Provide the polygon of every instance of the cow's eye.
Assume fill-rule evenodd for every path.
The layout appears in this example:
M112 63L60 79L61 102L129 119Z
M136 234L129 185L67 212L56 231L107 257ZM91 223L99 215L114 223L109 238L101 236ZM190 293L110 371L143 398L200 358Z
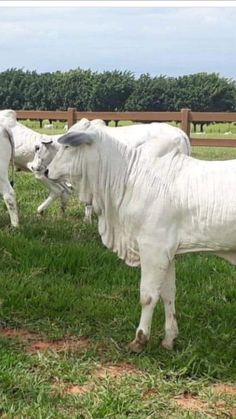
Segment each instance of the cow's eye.
M39 151L40 147L39 146L35 146L35 151Z

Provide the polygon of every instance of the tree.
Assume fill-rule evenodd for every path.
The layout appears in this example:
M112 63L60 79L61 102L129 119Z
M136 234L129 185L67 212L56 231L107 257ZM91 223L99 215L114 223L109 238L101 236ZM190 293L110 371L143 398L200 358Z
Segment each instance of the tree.
M115 70L111 72L104 72L101 74L96 74L93 86L92 87L90 99L89 104L89 110L94 111L120 111L124 110L125 103L132 92L135 84L134 77L132 73L128 72L123 72Z
M174 83L174 79L163 76L156 77L152 78L149 74L142 74L135 84L135 87L132 93L126 102L125 107L126 110L145 111L165 111L170 110L171 104L171 97Z
M197 73L192 75L180 77L176 81L176 87L174 93L174 99L176 110L187 107L195 111L211 112L235 110L235 95L236 91L235 82L232 81L225 78L221 78L218 74Z

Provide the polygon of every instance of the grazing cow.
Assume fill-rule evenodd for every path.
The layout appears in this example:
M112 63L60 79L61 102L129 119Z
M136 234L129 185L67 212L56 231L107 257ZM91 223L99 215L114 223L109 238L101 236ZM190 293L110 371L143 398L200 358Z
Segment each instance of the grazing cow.
M35 177L47 186L48 186L48 179L44 176L44 172L47 166L55 156L59 148L59 144L54 139L44 139L35 145L35 153L34 158L32 162L28 163L28 168L34 173ZM50 191L49 195L45 201L37 208L38 215L44 212L52 202L54 202L59 196L61 200L61 209L63 214L64 214L71 191L70 187L64 182L59 183L55 185L53 182L50 182Z
M18 216L17 206L16 204L15 193L9 181L8 174L9 163L11 162L14 171L14 143L12 134L10 128L2 124L1 117L0 119L0 192L3 198L8 210L12 226L17 227L19 223Z
M141 317L135 338L129 347L136 352L140 352L149 339L154 308L160 296L164 303L165 315L165 336L162 344L166 349L171 349L178 332L175 310L175 255L190 252L206 251L214 253L236 265L236 200L235 195L236 173L236 160L219 162L215 161L209 162L195 159L180 153L177 148L150 163L139 148L132 149L112 138L102 129L90 129L80 133L72 132L63 136L58 140L62 147L48 167L45 174L53 181L69 181L78 193L79 200L92 204L98 216L98 228L103 244L118 254L128 265L135 266L141 265L140 299L142 307Z

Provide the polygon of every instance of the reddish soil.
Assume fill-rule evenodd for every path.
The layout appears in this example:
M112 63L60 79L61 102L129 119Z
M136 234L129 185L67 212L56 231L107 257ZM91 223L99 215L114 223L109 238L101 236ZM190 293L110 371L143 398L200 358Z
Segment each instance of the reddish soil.
M204 411L207 409L208 405L207 403L203 402L195 396L190 393L186 392L181 395L175 397L174 399L176 404L184 409L186 409L196 411Z
M235 395L236 395L236 385L230 384L215 384L213 387L214 392L222 394Z
M28 330L22 329L0 328L0 335L10 338L16 338L20 340L24 345L27 352L32 352L52 350L59 352L60 351L75 351L84 349L88 347L89 343L89 339L85 337L80 337L72 336L59 340L54 341L50 341L44 340L42 336L39 334L27 331Z
M236 417L236 407L230 408L224 400L218 400L213 403L208 403L202 400L198 397L188 392L184 392L184 393L174 398L175 403L180 407L187 410L200 412L205 413L207 417L211 417L216 415L216 417L222 417L218 415L223 413L224 417L228 417L232 418ZM221 384L212 387L217 390L218 393L231 394L229 395L236 394L231 392L233 387L235 392L235 387L230 385Z
M125 375L138 375L142 374L141 371L137 370L135 367L130 364L122 363L124 364L110 365L106 365L98 367L95 371L93 371L91 375L95 378L98 379L103 379L107 377L113 378L115 379L123 377Z
M87 383L89 384L79 385L72 385L66 388L65 387L64 394L76 395L81 394L85 394L91 392L96 388L94 384L92 383Z

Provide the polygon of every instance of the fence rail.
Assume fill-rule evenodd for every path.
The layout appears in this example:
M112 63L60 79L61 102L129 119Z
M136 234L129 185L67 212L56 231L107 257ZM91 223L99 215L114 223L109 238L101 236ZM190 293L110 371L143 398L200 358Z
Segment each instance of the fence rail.
M50 120L67 121L68 126L70 127L75 123L82 118L86 118L90 120L97 119L101 119L106 122L113 121L117 122L122 121L147 122L178 122L183 130L190 136L191 123L224 122L236 122L236 112L193 112L189 109L182 109L178 112L81 112L76 110L76 108L68 108L68 111L41 111L21 110L17 111L17 119L22 120L29 119L42 121L46 119ZM236 139L216 138L190 138L192 145L195 146L236 147Z

